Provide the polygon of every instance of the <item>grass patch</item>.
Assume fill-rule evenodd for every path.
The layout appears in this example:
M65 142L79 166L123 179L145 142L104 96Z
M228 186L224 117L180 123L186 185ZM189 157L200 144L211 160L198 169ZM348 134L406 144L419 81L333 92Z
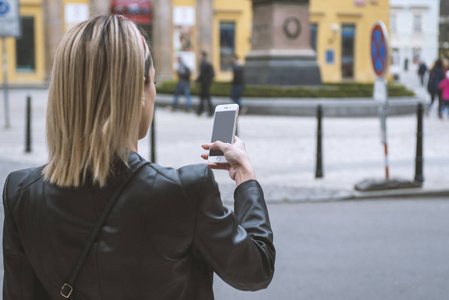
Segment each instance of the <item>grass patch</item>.
M338 84L326 84L316 87L305 87L301 86L295 87L267 86L262 86L246 85L243 95L245 98L260 97L295 98L357 98L364 97L371 98L373 95L373 84L355 83L340 83ZM212 96L230 97L231 84L226 82L214 82L211 87L210 91ZM388 84L388 97L409 97L415 95L413 91L406 89L403 85L397 84ZM173 94L177 83L176 81L165 81L157 85L157 89L158 93L167 94ZM191 95L199 95L199 84L191 89Z

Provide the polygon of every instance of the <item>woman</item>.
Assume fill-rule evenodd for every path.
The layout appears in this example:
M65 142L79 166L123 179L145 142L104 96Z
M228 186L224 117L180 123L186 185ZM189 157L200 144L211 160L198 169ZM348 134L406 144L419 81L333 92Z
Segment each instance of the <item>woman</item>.
M212 280L214 271L229 285L242 290L257 290L267 287L273 277L275 252L268 214L261 188L257 181L242 141L237 138L233 145L218 142L202 145L205 150L212 148L222 150L230 164L209 166L218 169L227 169L236 183L234 213L222 205L217 184L209 167L205 164L184 167L178 170L147 164L137 153L137 141L145 136L152 119L156 94L154 83L155 74L148 46L133 23L122 16L94 17L77 25L64 37L56 53L49 91L47 122L48 164L43 167L12 172L6 180L3 197L5 214L4 233L4 299L60 299L68 297L81 299L213 299ZM76 281L70 281L76 265L95 225L111 199L117 199L83 263Z
M436 97L437 95L438 97L438 115L440 119L441 117L441 94L438 88L439 83L445 78L445 72L443 66L443 62L441 58L439 58L435 63L430 72L427 89L431 97L431 101L428 106L426 110L426 115L428 115L432 105Z

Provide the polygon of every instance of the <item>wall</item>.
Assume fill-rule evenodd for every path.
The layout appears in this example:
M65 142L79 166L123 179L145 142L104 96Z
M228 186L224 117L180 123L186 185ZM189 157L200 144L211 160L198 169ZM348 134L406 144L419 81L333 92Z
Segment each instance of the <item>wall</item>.
M355 24L355 31L354 76L352 80L358 82L373 82L375 78L371 63L370 44L370 33L373 23L379 20L383 21L388 29L389 27L390 10L388 0L342 0L338 1L330 0L310 0L310 24L314 23L318 24L317 44L317 54L318 60L321 70L322 79L324 83L334 83L343 81L341 66L341 42L342 44L341 30L343 24ZM331 64L326 62L326 51L334 51L334 62Z
M18 70L17 67L16 40L13 38L6 38L7 47L8 69L8 82L15 84L40 84L48 82L52 68L54 56L58 45L64 33L77 22L81 22L89 17L89 0L22 0L20 3L20 12L21 16L29 16L34 17L34 45L35 51L34 55L35 63L34 71ZM73 23L70 24L66 22L65 10L69 4L82 4L87 11L87 15L83 13L79 14L75 12L71 14ZM3 72L0 72L0 81L3 81ZM0 55L2 47L0 40ZM1 69L3 69L2 62L0 62ZM73 19L74 16L78 18Z
M171 73L170 77L176 78L175 68L176 66L174 56L178 55L174 45L176 37L176 27L174 24L173 15L168 16L168 8L172 15L174 7L181 6L195 7L195 25L191 33L192 43L192 47L189 51L195 56L195 64L192 79L197 75L197 69L199 62L199 53L204 50L208 53L209 59L213 65L216 75L215 81L230 81L232 77L232 71L220 71L220 22L235 22L235 53L243 60L245 56L251 49L252 4L251 0L173 0L162 3L159 1L155 1L155 32L154 41L155 52L155 63L163 72L158 74L158 78L163 80L168 79L167 75L167 71L171 69ZM169 19L172 24L171 28L167 26L162 26L156 22L164 22L165 25ZM162 51L170 49L171 57L167 58L167 52L161 53ZM170 47L167 47L167 36L171 38ZM164 50L157 43L165 43ZM164 16L157 17L162 13Z
M398 74L405 68L405 60L408 60L408 70L413 71L417 71L419 59L423 61L429 66L432 65L435 60L438 56L438 43L439 9L440 4L438 0L391 0L391 16L392 20L391 39L391 46L397 54L395 60L398 64L392 66L392 72ZM421 32L415 32L414 27L414 16L419 14L422 18L422 28ZM418 48L420 50L419 55L416 56Z
M252 0L214 0L213 35L213 55L212 60L216 73L216 80L221 81L230 81L232 78L232 71L220 71L220 22L235 22L235 53L239 56L239 60L244 61L244 57L251 49L252 19Z
M439 41L440 55L443 56L443 55L447 58L449 58L449 1L445 1L444 0L440 1L440 21L439 30L440 34L439 37Z
M35 67L33 71L23 71L17 70L16 42L15 38L6 38L8 69L8 82L13 83L42 83L45 79L45 69L44 38L43 17L42 0L27 0L25 1L20 1L20 16L34 17L34 45L35 51L34 55ZM0 45L0 57L4 56L2 51L3 45L1 40ZM0 72L0 81L3 82L3 72ZM0 63L0 70L3 70L3 60Z

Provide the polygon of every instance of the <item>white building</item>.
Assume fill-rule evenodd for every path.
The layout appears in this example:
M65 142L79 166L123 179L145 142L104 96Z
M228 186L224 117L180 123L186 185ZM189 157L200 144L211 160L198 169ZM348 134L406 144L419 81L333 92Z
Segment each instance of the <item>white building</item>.
M394 75L398 75L406 69L410 71L416 71L418 67L419 61L424 61L429 69L438 57L438 45L439 23L440 0L390 0L391 11L390 30L390 46L392 50L392 62L391 71Z

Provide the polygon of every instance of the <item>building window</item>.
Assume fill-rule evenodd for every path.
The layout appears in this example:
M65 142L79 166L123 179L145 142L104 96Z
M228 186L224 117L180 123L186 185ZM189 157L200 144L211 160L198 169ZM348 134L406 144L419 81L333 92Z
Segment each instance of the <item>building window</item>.
M422 31L422 16L420 14L416 14L415 16L414 14L413 24L414 32L419 33L423 32Z
M342 77L346 79L354 79L354 69L355 35L355 25L351 24L343 24L342 29L342 37L341 54L342 52L341 65Z
M34 17L30 16L22 16L21 18L22 36L16 40L16 68L18 73L35 72L36 68L35 49L35 32Z
M413 49L413 62L414 64L418 64L420 60L421 52L421 48L417 47L416 47L414 48Z
M311 46L313 50L317 51L317 40L318 28L318 24L314 23L313 23L311 24L310 25L310 29L311 35L310 33L311 42Z
M391 17L390 23L391 31L392 33L396 33L397 31L397 18L396 14L392 14Z
M399 49L395 48L393 49L392 50L392 65L395 66L399 66L400 64L400 60Z
M232 56L235 51L235 22L224 21L220 23L220 71L232 71Z

